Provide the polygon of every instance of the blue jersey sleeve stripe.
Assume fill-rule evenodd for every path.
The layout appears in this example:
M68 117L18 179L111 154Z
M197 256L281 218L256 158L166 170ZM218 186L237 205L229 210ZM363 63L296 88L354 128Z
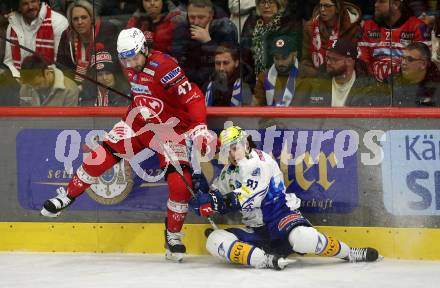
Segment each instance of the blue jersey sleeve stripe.
M228 260L232 262L232 259L230 257L231 250L235 243L239 241L238 240L234 240L236 241L233 241L230 245L228 249L227 256Z
M251 256L253 252L256 247L257 246L253 246L249 252L247 259L247 265L249 265L250 267L251 263Z

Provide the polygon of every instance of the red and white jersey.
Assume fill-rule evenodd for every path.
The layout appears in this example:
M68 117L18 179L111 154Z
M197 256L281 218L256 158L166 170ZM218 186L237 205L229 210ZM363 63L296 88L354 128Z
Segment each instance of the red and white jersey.
M401 60L403 53L403 49L409 44L413 42L422 42L431 47L431 35L430 28L424 24L421 20L413 16L400 20L401 24L397 24L396 27L386 27L380 26L375 20L368 20L363 23L363 34L361 40L358 44L360 54L359 58L368 65L369 73L375 77L378 81L382 81L391 75L396 73L400 70Z
M167 122L171 117L175 117L179 122L174 129L178 133L182 133L187 131L197 125L206 123L206 113L205 98L203 94L196 84L190 83L183 70L178 65L176 60L170 56L154 50L150 50L150 55L146 60L146 64L143 70L138 73L130 68L125 69L131 86L131 92L133 99L123 120L130 125L133 130L137 132L148 123L158 124ZM134 109L139 109L141 113L138 113L133 122L129 120L129 114Z

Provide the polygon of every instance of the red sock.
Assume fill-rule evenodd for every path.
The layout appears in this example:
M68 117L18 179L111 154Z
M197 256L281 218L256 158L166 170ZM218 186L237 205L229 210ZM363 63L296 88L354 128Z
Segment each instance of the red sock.
M101 146L99 146L89 154L87 158L84 161L82 165L75 174L69 182L67 190L70 197L75 198L84 192L92 184L90 184L93 180L94 177L98 177L118 162L116 158L108 151ZM99 157L104 160L97 164L95 160ZM80 173L80 178L78 175ZM79 179L82 178L83 180Z
M188 202L191 195L184 182L178 172L174 171L167 175L167 180L169 191L169 195L167 215L167 227L168 231L173 232L177 232L181 231L188 209ZM192 181L191 174L188 168L183 168L184 176L189 184L192 186Z

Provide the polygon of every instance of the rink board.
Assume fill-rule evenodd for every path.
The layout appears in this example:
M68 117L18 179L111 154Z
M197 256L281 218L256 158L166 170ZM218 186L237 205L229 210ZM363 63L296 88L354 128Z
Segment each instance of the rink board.
M45 223L1 222L0 227L0 251L67 252L121 253L164 253L163 224L98 223ZM329 227L324 226L316 228L328 235L333 236L355 247L364 247L369 246L377 248L384 257L403 259L434 260L440 259L440 247L437 242L440 237L440 229L402 228L367 227ZM182 230L185 234L184 241L187 247L187 253L196 255L208 254L205 245L206 239L203 232L210 225L198 224L186 224ZM231 226L221 226L222 228Z
M225 121L232 121L253 133L259 148L265 150L269 133L275 132L273 155L280 162L288 192L294 192L303 200L302 213L324 232L337 237L354 246L372 246L378 248L384 256L405 259L440 259L440 252L436 245L440 242L440 113L435 109L293 109L209 109L209 127L214 130L222 129ZM76 170L81 160L90 131L108 131L118 120L124 109L61 109L19 109L0 109L1 150L0 176L0 251L49 251L163 253L163 220L166 208L167 186L163 180L151 184L134 179L132 186L123 186L116 197L105 199L106 191L94 194L89 191L72 205L67 212L57 219L45 219L38 214L44 200L54 195L55 187L68 184L69 176L56 153L59 135L67 131L71 131L66 141L70 148L76 145L79 156L71 163ZM185 242L191 254L205 254L204 241L205 220L189 213L185 227ZM306 143L304 161L299 164L281 164L292 159L302 141ZM211 181L221 167L214 162L201 165L203 170ZM379 145L384 156L380 162L366 165L364 160L376 155L370 149ZM234 215L215 219L220 224L239 225L239 218ZM108 181L127 170L127 166L121 166L111 174L105 174ZM356 152L343 153L356 138L359 142ZM322 138L322 149L314 150L314 134ZM366 143L365 139L374 134L373 143ZM291 149L284 150L284 140ZM317 161L306 162L306 156ZM75 142L73 135L81 140ZM143 169L151 167L148 162ZM337 166L344 162L344 167Z

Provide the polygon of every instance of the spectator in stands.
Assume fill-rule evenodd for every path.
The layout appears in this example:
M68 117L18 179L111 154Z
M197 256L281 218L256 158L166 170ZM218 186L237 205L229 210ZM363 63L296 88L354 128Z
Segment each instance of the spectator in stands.
M255 90L255 96L253 102L253 106L290 106L295 95L295 91L297 87L303 85L300 83L304 80L297 78L298 72L297 48L295 44L295 40L285 35L274 38L271 42L271 54L273 57L274 64L269 69L262 72L258 75Z
M20 86L16 79L13 77L9 67L2 63L0 63L0 106L19 106L19 96Z
M243 82L240 76L239 57L239 52L235 47L225 46L219 46L215 53L215 71L211 81L208 84L205 90L205 94L206 106L245 106L251 104L252 96L252 92L249 85L244 80Z
M62 15L54 11L45 3L41 3L40 0L18 0L14 9L15 13L11 13L8 19L9 23L6 34L9 39L34 51L43 56L49 63L53 63L57 58L57 52L62 32L67 28L68 24L67 19ZM23 59L30 53L8 42L5 46L5 55L4 62L10 69L15 77L20 77L20 70Z
M365 21L363 25L363 33L362 38L358 44L361 52L360 58L368 65L369 73L375 77L378 81L382 81L390 76L395 74L400 70L401 58L403 49L409 44L413 42L423 42L430 47L431 36L431 32L427 26L420 20L415 17L410 15L404 1L398 0L376 0L374 19Z
M361 34L361 28L360 24L361 18L361 12L359 8L353 4L339 0L320 0L319 5L316 7L313 18L305 23L304 28L304 33L302 51L302 57L299 68L301 77L312 77L317 75L319 69L325 70L325 57L326 51L335 40L340 39L345 39L357 43L358 39Z
M440 106L440 88L438 87L440 82L440 73L435 64L431 60L431 53L428 46L426 44L419 42L416 42L409 44L403 52L401 68L401 72L395 77L393 98L392 105L395 106L420 106L418 107Z
M187 10L188 20L185 33L181 38L187 43L184 43L184 54L177 57L188 78L193 82L202 87L207 84L206 82L212 74L214 70L214 53L219 45L224 44L235 46L238 42L238 35L237 28L228 18L214 19L214 12L211 0L189 0Z
M117 59L116 44L115 38L118 34L117 27L110 22L102 21L98 18L94 20L93 13L93 6L86 0L77 0L70 5L67 12L67 17L69 21L69 28L63 32L58 52L58 62L66 68L71 69L65 71L66 75L78 83L82 82L83 78L77 75L74 76L72 70L80 74L86 74L92 55L99 50L104 50L108 51L112 54L113 59ZM96 25L93 27L93 22Z
M6 37L6 31L8 26L8 22L7 18L2 15L0 15L0 35L1 37ZM2 38L0 40L0 63L3 63L4 59L5 49L6 41Z
M79 89L73 81L63 75L62 71L58 69L53 65L48 65L44 58L37 55L30 55L23 60L21 74L22 86L20 92L20 101L22 106L78 106L78 101Z
M92 79L96 76L97 82L129 96L130 94L130 89L129 84L126 79L122 74L120 66L114 63L114 60L109 52L105 51L97 51L96 58L92 56L90 67L87 74ZM83 90L80 95L80 106L127 106L130 101L105 87L97 85L87 80L83 85Z
M229 0L228 5L229 5L229 9L231 14L230 19L236 26L238 31L239 31L239 36L241 36L242 31L244 24L249 16L253 15L254 18L256 14L256 1L254 0Z
M297 36L302 32L301 23L296 20L298 19L288 19L287 17L283 17L285 9L285 0L256 0L257 14L257 18L249 17L244 25L241 39L241 43L243 58L245 62L250 64L254 72L254 75L257 75L272 65L273 61L268 52L268 46L267 39L276 35L288 35L297 40L296 46L300 48L300 37Z
M174 44L174 40L178 40L181 35L176 35L176 27L180 25L184 25L185 17L183 13L169 0L137 0L138 8L128 22L127 28L131 28L133 27L138 28L142 31L149 31L152 33L153 41L153 49L172 55L179 55L179 51L175 51L179 46Z
M211 2L213 5L214 15L214 19L227 18L230 16L227 0L212 0ZM172 1L178 8L179 9L183 11L187 11L187 8L189 4L189 0L172 0Z
M326 72L313 78L304 78L307 85L297 92L293 101L293 106L330 106L334 107L351 106L385 106L390 105L390 96L391 92L388 85L378 83L370 77L366 77L356 71L356 64L358 53L356 43L345 39L338 39L334 43L327 52L326 57Z

